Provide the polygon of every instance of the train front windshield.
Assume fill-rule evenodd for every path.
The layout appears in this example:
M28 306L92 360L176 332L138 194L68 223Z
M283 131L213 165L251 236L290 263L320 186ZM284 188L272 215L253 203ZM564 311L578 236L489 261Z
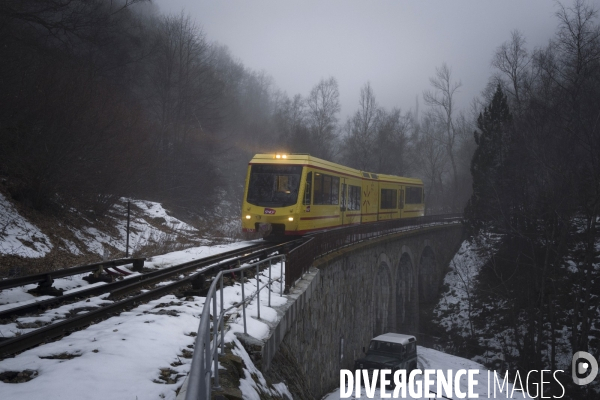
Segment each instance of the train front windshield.
M302 170L302 166L284 165L251 165L250 178L247 197L247 202L256 206L275 207L286 207L297 203Z

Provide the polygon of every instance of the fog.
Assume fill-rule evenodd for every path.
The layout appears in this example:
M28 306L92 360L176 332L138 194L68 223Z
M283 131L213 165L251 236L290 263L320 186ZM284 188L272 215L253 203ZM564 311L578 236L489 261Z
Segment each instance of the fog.
M381 106L388 108L399 107L403 110L414 109L418 97L422 108L422 91L429 88L429 78L435 74L435 68L446 62L452 69L454 78L463 82L457 97L458 104L465 110L485 86L491 73L490 60L496 48L510 38L511 31L518 30L522 32L530 49L546 45L557 25L556 4L547 0L487 2L465 1L376 1L304 1L286 2L263 0L250 1L158 0L157 4L163 12L179 14L183 9L198 22L209 40L225 45L247 68L264 72L273 77L275 85L289 95L300 94L305 96L320 79L334 76L339 84L342 122L357 109L360 87L369 81Z

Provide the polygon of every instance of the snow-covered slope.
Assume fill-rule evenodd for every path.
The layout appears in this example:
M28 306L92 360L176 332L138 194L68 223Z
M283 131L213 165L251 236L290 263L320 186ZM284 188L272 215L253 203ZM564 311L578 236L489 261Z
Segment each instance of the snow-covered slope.
M49 253L53 246L52 245L49 238L39 229L18 213L14 206L0 193L0 254L14 255L31 258L42 257Z
M162 205L153 201L121 199L101 218L93 218L90 214L73 209L63 211L59 217L29 213L37 219L39 224L34 223L31 219L23 216L7 197L0 193L0 256L14 256L29 260L41 259L48 256L59 258L63 255L69 256L69 260L88 257L94 259L124 257L127 247L127 201L131 203L129 246L129 255L143 252L145 256L178 249L184 244L188 247L206 244L213 239L204 239L197 229L182 221L169 215Z

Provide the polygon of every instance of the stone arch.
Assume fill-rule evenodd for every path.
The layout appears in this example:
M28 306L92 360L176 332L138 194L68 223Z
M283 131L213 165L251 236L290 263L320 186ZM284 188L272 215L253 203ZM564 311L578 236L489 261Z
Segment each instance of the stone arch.
M393 295L392 290L393 286L392 277L389 260L385 254L382 254L378 257L376 271L373 281L373 293L372 297L373 301L373 336L375 336L388 332L392 329L392 321L391 317L393 308Z
M419 290L419 303L430 303L436 300L439 283L439 277L435 253L432 247L427 244L426 245L421 253L419 264L419 282L418 286Z
M395 317L396 331L400 333L408 333L413 332L415 327L413 326L415 301L414 300L415 287L414 280L414 269L411 252L403 247L401 255L396 271L395 282L395 302L396 310Z

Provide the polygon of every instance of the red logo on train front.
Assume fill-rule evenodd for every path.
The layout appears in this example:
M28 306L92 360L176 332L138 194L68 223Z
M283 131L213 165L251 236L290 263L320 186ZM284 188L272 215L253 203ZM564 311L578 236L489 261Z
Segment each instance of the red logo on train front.
M271 215L275 214L276 212L276 210L269 208L265 208L264 210L264 214Z

